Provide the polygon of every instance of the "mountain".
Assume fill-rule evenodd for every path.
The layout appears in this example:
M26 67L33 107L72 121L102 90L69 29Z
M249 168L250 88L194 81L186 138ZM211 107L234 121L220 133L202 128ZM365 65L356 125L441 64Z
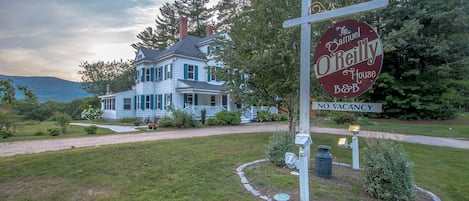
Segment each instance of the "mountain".
M74 99L87 97L94 96L83 90L79 82L74 82L61 79L55 77L17 76L0 75L0 80L4 80L8 79L12 80L15 87L17 89L18 86L24 86L35 93L42 103L49 100L53 100L63 102L68 102ZM20 99L24 98L24 94L20 91L16 90L16 98Z

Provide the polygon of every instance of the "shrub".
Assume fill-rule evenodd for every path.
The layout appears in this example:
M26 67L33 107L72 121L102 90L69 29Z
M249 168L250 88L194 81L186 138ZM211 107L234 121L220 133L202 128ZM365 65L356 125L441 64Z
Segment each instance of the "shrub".
M288 120L288 116L284 114L272 114L272 120L275 121L286 121Z
M137 118L121 118L120 121L122 123L134 123L135 121L139 121L139 119Z
M362 175L364 182L364 189L371 195L382 200L402 201L415 200L415 195L413 177L413 165L408 158L403 149L403 148L394 142L390 141L376 141L375 145L370 145L369 148L365 149L363 154L364 168Z
M44 131L42 130L39 130L35 131L33 135L36 136L40 136L45 135Z
M60 129L58 128L54 128L50 129L47 129L48 134L51 136L58 136L60 133Z
M94 125L92 125L84 128L85 132L89 135L94 134L96 134L98 127Z
M174 126L177 127L191 127L193 126L193 122L192 115L182 110L174 110L172 114L172 118Z
M61 132L64 134L68 132L67 131L68 126L72 119L71 118L68 114L61 113L57 113L52 117L55 119L57 126L58 124L61 128Z
M351 124L357 121L357 117L352 113L345 112L341 112L337 114L333 119L337 124Z
M215 118L218 124L216 125L238 125L242 122L241 121L240 113L239 113L235 111L221 111L216 114L214 118Z
M158 127L162 128L169 127L174 127L173 120L169 117L167 116L166 116L162 117L162 118L158 120Z
M260 110L259 112L258 110L257 117L257 121L260 122L268 121L272 121L272 114L268 111L264 110Z
M0 137L5 139L6 138L12 137L13 136L12 132L6 131L0 131Z
M219 120L215 118L210 118L208 119L207 120L207 125L212 126L221 125L221 122L217 121Z
M207 112L205 108L201 110L201 120L202 124L205 124L206 116L206 112Z
M285 164L285 153L288 152L293 152L295 148L295 145L293 140L289 132L285 131L278 131L280 132L276 132L269 138L269 142L267 146L267 154L269 158L270 161L279 166L284 166Z
M81 114L81 118L84 119L90 120L94 121L101 118L101 113L100 109L96 108L92 108L92 107L90 104L88 108L83 110Z

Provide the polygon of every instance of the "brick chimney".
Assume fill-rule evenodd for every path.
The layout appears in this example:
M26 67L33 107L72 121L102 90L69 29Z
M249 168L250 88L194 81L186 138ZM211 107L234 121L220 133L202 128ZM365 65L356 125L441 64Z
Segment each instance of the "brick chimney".
M213 34L213 27L210 25L206 25L206 36L209 36Z
M179 31L180 37L179 35L179 40L181 40L188 35L188 21L186 17L180 17L180 22Z

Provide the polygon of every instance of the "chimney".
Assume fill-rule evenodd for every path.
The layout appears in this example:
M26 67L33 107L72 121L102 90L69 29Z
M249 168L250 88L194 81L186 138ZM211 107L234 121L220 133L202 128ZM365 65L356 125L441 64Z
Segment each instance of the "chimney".
M179 31L180 35L179 40L181 40L188 35L188 21L186 17L181 17L180 20L180 24Z
M213 34L213 27L210 25L206 25L206 36L209 36Z

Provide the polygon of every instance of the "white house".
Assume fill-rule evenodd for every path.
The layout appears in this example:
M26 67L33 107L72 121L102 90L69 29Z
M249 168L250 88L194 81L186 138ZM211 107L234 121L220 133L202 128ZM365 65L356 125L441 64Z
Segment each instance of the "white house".
M180 41L165 50L155 50L146 48L142 48L138 50L133 64L136 69L135 79L136 83L132 90L123 92L109 94L99 97L101 101L101 109L103 113L102 117L107 120L118 120L122 118L131 118L135 117L150 121L171 114L171 109L182 109L198 118L202 109L206 109L208 116L212 116L222 110L230 110L234 106L227 89L226 85L214 75L214 71L218 70L223 67L223 63L217 63L211 59L211 49L216 35L212 34L211 26L207 26L207 36L203 38L187 35L187 19L181 19L180 34Z
M235 104L227 90L226 85L213 73L224 67L222 63L218 63L212 59L211 50L217 36L223 36L229 39L229 35L212 34L211 26L207 26L206 37L202 38L187 34L187 19L181 17L180 34L180 41L165 50L157 50L142 48L138 50L133 64L136 68L135 81L136 85L130 91L108 94L99 97L101 101L102 118L113 122L123 118L139 118L143 121L153 121L157 118L170 115L173 109L181 109L191 114L196 118L200 118L201 110L205 109L208 118L223 110L241 109L241 105ZM247 119L255 118L256 108L252 107L248 110L243 113ZM277 112L275 107L273 112Z

